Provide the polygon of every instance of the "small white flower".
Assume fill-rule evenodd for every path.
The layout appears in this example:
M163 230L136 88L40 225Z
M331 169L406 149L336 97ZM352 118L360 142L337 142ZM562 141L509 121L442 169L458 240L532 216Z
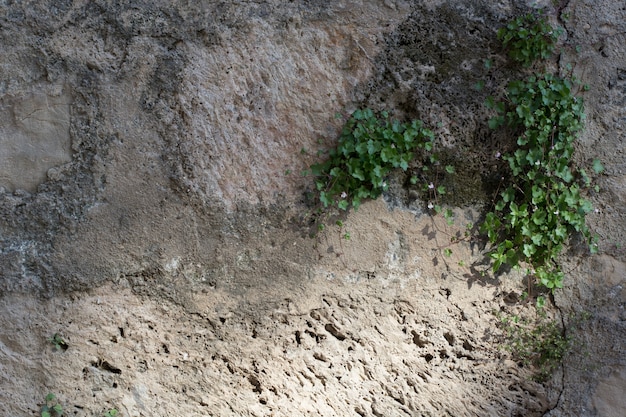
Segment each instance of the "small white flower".
M594 211L596 214L600 213L600 210L597 208L595 208Z
M391 147L393 149L397 148L396 147L395 144L391 144L390 148Z
M434 184L431 182L428 186L429 189L434 189Z
M345 191L341 193L341 198L343 199L347 198L347 194Z
M429 208L427 209L432 209L434 208L434 204L431 202L429 202L427 207Z
M557 210L553 212L553 214L558 215L559 215L559 210Z
M382 183L382 188L386 190L387 188L387 184L384 180Z
M495 158L498 159L501 157L501 153L498 151L497 153L496 151Z

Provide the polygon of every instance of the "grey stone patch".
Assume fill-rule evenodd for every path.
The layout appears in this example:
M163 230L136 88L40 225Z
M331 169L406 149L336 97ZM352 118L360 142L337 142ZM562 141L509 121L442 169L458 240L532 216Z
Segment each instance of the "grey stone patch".
M70 116L70 94L60 85L54 86L36 85L29 92L16 96L4 96L0 98L0 185L11 192L20 189L35 192L38 185L45 181L49 169L71 161Z
M593 396L593 404L598 415L609 417L614 416L616 417L621 416L626 409L626 396L623 395L626 390L626 366L616 366L608 377L600 380Z

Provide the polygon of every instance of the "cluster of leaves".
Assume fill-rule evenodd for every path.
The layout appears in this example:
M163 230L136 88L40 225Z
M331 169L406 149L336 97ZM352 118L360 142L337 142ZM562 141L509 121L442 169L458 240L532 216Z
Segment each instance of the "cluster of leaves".
M61 417L63 414L63 409L57 398L55 394L49 393L45 398L45 404L42 406L40 414L41 414L41 417Z
M553 320L548 320L544 312L540 311L537 320L524 319L517 316L500 316L501 323L507 339L504 349L510 351L514 358L520 361L526 366L533 366L537 371L535 379L541 382L545 382L559 365L572 346L572 340L564 334L563 329Z
M487 214L481 229L495 246L490 255L494 261L494 272L505 264L515 267L524 262L532 266L531 271L541 284L552 290L562 287L563 273L556 260L567 240L575 233L580 233L586 238L592 251L596 250L591 234L585 223L585 215L593 209L591 203L584 198L581 192L590 185L590 180L585 170L573 168L574 139L583 126L584 112L582 100L573 94L572 81L549 74L532 76L525 81L514 81L509 84L505 101L496 103L492 98L488 99L487 106L496 110L497 115L490 120L490 127L494 128L506 124L517 133L517 149L511 154L503 156L510 168L510 184L501 192L494 211ZM593 165L597 174L604 168L597 160Z
M530 67L535 60L542 59L546 59L550 57L553 51L554 45L562 32L560 28L555 30L548 24L544 18L531 13L514 19L498 31L497 36L504 46L509 49L509 56L526 67Z
M377 198L389 187L385 179L392 169L400 168L406 172L418 149L432 150L434 134L424 127L421 121L415 120L410 123L402 123L396 120L390 120L387 111L377 115L369 109L355 111L347 121L342 131L337 147L328 151L328 159L324 162L312 165L310 171L316 178L315 182L320 201L325 208L336 207L344 211L351 207L357 209L363 200Z

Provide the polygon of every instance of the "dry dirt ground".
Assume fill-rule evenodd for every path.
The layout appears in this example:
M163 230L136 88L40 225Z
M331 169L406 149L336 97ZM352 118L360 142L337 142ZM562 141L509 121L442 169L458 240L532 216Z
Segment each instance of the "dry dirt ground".
M39 1L24 3L0 2L0 249L0 400L6 416L38 415L47 393L55 393L68 416L102 416L114 407L123 416L626 416L626 227L626 7L623 2L543 1L549 21L565 29L551 68L585 82L586 128L577 145L577 162L583 166L598 157L607 169L596 181L601 191L589 196L596 210L587 217L590 228L599 235L600 255L589 256L575 244L563 255L566 283L545 306L546 320L555 322L572 347L547 380L535 381L536 370L510 353L502 317L538 318L533 305L537 292L517 271L492 276L480 241L450 244L451 236L463 236L469 222L477 224L499 171L495 155L508 140L489 130L483 100L520 73L497 44L495 31L512 17L527 11L532 2L518 1L214 1ZM449 186L455 217L453 225L430 213L402 175L390 177L391 192L347 215L344 231L332 226L312 240L304 217L310 206L306 196L312 180L298 174L317 159L316 149L334 144L342 122L333 115L363 106L390 110L395 117L424 119L459 175ZM49 340L57 333L66 343L58 350ZM526 303L521 294L531 288L532 297ZM473 89L477 80L484 81L484 91Z

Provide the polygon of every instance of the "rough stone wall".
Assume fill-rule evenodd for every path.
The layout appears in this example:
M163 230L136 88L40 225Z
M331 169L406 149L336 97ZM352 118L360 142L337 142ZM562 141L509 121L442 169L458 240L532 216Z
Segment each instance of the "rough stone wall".
M302 238L303 191L311 184L299 172L315 160L318 148L332 145L340 125L333 114L363 106L391 109L398 118L421 118L430 125L463 180L448 186L456 204L476 203L486 196L497 172L491 158L508 139L489 131L481 104L486 94L516 73L495 42L495 29L530 5L521 1L247 1L153 2L96 1L0 2L0 187L0 292L6 317L0 339L3 402L13 414L27 413L48 390L59 391L79 415L96 415L105 404L122 408L127 415L174 415L189 396L198 399L184 413L224 415L331 415L437 415L445 406L452 415L464 415L454 404L463 404L468 415L608 415L619 407L606 387L623 384L625 221L624 99L626 11L620 2L543 2L551 21L567 29L556 64L565 74L568 63L591 91L585 94L588 117L578 156L582 164L598 156L608 169L599 180L602 191L591 198L598 211L589 216L591 228L599 233L602 256L588 259L573 249L565 258L572 276L556 300L566 323L569 312L589 311L593 319L568 331L584 342L589 355L574 353L554 380L544 386L527 382L531 372L505 360L493 319L478 320L493 310L519 311L506 300L525 289L519 282L485 278L458 262L479 259L477 248L461 247L458 260L441 261L441 247L451 231L420 216L424 204L395 176L387 207L375 202L350 218L353 242L343 242L333 232L317 241ZM71 339L71 358L47 351L45 338L57 330ZM108 309L95 308L90 326L82 326L83 310L103 301ZM194 360L187 367L169 360L163 347ZM166 322L161 334L143 322ZM500 70L488 72L482 63L488 57ZM122 369L121 375L103 368L104 361ZM472 89L477 78L486 82L483 92ZM133 330L127 341L117 334L120 328ZM40 305L32 295L54 297ZM107 318L128 307L121 320ZM94 294L65 294L95 288ZM344 369L346 377L337 380L336 368ZM205 355L216 363L201 364ZM476 213L462 219L478 221Z
M368 75L385 31L397 24L408 10L406 4L389 2L381 8L376 2L338 3L264 3L200 2L196 4L91 2L52 4L46 6L6 5L2 37L8 49L1 91L5 110L2 160L19 162L3 164L2 226L5 243L2 258L6 273L0 286L5 291L38 289L44 292L90 286L112 276L164 268L160 258L192 257L196 263L207 260L222 232L206 217L224 224L239 205L288 206L301 198L304 185L299 173L312 162L316 152L304 156L302 149L316 149L318 140L331 141L338 127L333 114L347 105L351 89ZM43 115L29 118L31 127L15 125L28 109L39 104ZM63 108L44 102L58 96ZM41 151L54 149L47 158L38 158ZM28 134L36 120L38 133ZM47 145L35 145L47 134ZM26 95L37 89L37 98ZM169 230L165 240L160 233Z

